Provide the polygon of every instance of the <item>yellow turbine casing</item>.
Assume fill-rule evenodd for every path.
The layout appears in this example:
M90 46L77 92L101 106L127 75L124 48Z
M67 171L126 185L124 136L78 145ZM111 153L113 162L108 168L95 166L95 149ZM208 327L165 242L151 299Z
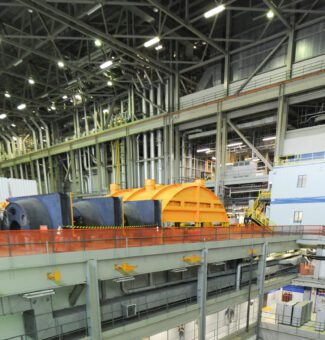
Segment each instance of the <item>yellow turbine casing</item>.
M162 203L162 222L171 222L178 223L187 222L204 223L208 222L223 223L229 223L226 211L222 203L212 191L205 187L204 180L197 180L192 183L174 184L166 185L156 184L154 179L147 179L143 188L125 189L120 189L119 185L115 184L111 184L109 197L122 197L123 201L148 200L160 200Z

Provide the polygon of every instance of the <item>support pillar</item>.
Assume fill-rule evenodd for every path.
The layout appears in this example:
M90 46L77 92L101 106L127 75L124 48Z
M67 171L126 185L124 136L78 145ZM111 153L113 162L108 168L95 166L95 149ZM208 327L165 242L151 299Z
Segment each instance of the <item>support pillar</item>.
M220 101L218 104L217 114L216 119L217 117L216 128L216 134L215 155L215 159L216 157L215 164L215 186L214 190L216 195L219 195L221 179L221 164L222 144L222 113L220 107Z
M175 148L174 152L175 154L173 163L174 165L174 181L180 182L180 176L181 178L180 171L180 163L181 165L180 158L180 137L179 128L177 127L175 127L175 140L174 145L175 143Z
M102 190L102 183L103 185L102 176L102 164L101 159L100 146L97 141L95 147L96 156L97 170L98 188L98 192L101 192Z
M77 186L76 183L76 174L75 159L75 155L73 150L70 150L70 166L72 178L72 186L71 191L75 193L76 191Z
M172 118L170 119L169 130L169 163L170 173L169 184L175 183L174 182L175 178L174 165L174 157L175 159L174 150L174 144L175 140L174 135L174 127Z
M164 147L163 145L164 151L163 149L164 155L164 184L168 184L169 177L168 164L168 129L167 120L165 117L164 121L163 136Z
M54 178L54 174L53 163L52 156L49 156L49 177L50 183L49 188L49 192L54 192L56 191Z
M259 256L258 267L257 275L258 297L258 308L257 315L256 334L256 338L257 340L261 339L260 334L260 328L262 313L263 304L264 296L265 271L266 269L266 260L268 248L268 245L266 241L263 245L262 253L260 257Z
M283 152L284 142L287 126L288 114L288 103L287 98L284 94L284 89L283 85L281 85L279 91L278 107L277 116L276 136L275 155L275 159L280 156Z
M92 340L102 340L101 324L101 320L99 300L99 293L97 271L97 260L89 260L87 263L87 301L86 305L87 315L87 324L89 335Z
M201 264L198 270L198 277L197 296L199 308L198 325L198 340L205 340L206 328L206 307L207 285L207 257L208 251L206 248L201 251Z
M225 95L228 96L229 94L229 87L230 67L230 59L229 46L230 48L229 40L227 40L225 44L225 49L226 51L224 63L224 82L223 80ZM226 14L226 39L228 39L230 38L231 18L231 11L228 10Z
M224 181L226 169L227 155L227 143L228 131L227 122L226 118L222 118L222 131L221 150L221 167L220 176L219 199L223 200L224 196Z

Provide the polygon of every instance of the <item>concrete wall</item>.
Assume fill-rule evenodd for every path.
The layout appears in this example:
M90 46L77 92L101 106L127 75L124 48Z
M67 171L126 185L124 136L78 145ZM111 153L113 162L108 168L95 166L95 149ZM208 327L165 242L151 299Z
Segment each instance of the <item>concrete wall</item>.
M295 211L302 211L303 215L301 224L308 225L325 225L325 215L322 213L325 208L325 163L289 166L274 168L270 177L270 182L272 186L271 198L270 219L273 223L280 225L288 225L295 224L293 220ZM297 187L298 175L307 175L306 187Z
M234 316L232 320L227 319L225 310L206 316L206 340L220 339L231 336L234 333L246 327L247 302L234 306L229 306L234 312ZM184 328L184 338L179 337L179 328L174 328L149 337L148 340L196 340L198 335L198 330L196 321L192 321L180 326ZM250 324L256 323L257 316L258 300L255 298L252 302L250 316Z
M10 315L0 316L0 340L1 340L14 337L18 334L24 334L24 328L22 314L20 313L16 313ZM17 337L16 339L14 338L13 340L19 339L21 339Z

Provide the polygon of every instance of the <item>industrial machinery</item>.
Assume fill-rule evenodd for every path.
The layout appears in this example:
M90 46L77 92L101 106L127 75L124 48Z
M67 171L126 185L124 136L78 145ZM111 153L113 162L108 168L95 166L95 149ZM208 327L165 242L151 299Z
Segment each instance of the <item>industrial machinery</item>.
M73 203L73 207L74 225L79 226L122 226L122 203L120 199L116 197L112 198L104 197L100 197L98 198L91 198L78 200Z
M229 221L223 205L216 195L204 186L204 181L198 180L193 183L165 185L156 185L155 180L146 180L144 188L120 190L119 185L111 184L111 194L105 197L77 199L72 203L68 194L57 194L39 195L10 198L4 214L4 229L10 230L29 229L38 229L42 226L48 229L55 229L71 225L88 227L115 226L165 226L169 224L175 226L185 225L206 226L220 225Z
M21 197L9 198L9 203L6 207L4 217L4 229L12 230L27 229L39 229L42 225L50 229L56 229L60 226L69 225L71 224L71 217L70 200L69 196L65 194L53 193L54 194L38 195Z
M179 223L188 223L192 222L198 225L205 223L209 224L216 223L220 224L229 222L226 211L222 203L212 191L205 187L203 180L197 180L193 183L175 184L166 185L156 184L153 179L145 180L145 185L143 188L127 189L121 190L117 184L111 184L109 197L122 197L123 202L147 200L157 200L161 201L162 223L172 223L176 225Z
M268 211L270 204L271 191L261 191L258 196L252 204L252 205L245 209L245 215L244 220L246 225L247 224L253 223L260 226L268 226L270 225L270 221L267 215L268 215Z

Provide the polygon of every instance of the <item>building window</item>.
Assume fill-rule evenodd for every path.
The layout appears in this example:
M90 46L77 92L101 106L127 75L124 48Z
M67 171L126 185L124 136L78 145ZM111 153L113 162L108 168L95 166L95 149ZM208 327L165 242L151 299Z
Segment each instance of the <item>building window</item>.
M297 186L298 188L302 188L306 186L307 176L308 175L298 175Z
M302 221L303 216L303 212L301 211L295 211L294 213L293 222L296 223L301 223Z

